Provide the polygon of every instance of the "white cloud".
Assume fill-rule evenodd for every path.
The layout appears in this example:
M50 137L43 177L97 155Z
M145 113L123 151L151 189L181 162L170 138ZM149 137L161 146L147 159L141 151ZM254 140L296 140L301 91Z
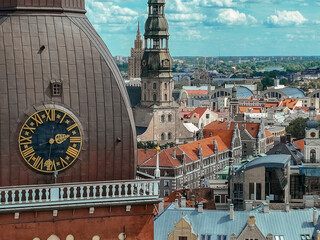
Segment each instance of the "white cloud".
M195 13L189 14L177 13L179 14L167 14L167 16L166 18L170 21L177 21L181 22L192 21L197 21L199 22L205 20L206 16L202 14Z
M306 22L308 20L298 11L289 11L283 10L285 11L276 11L275 15L272 15L267 18L267 23L271 25L278 26L285 26L296 25L300 25Z
M215 20L217 22L221 24L230 25L246 25L253 24L257 23L257 22L256 18L250 15L247 15L238 11L231 9L225 9L221 10L218 16Z
M214 6L221 7L231 7L235 6L235 2L234 4L233 0L201 0L200 3L201 6L210 7L216 7Z
M91 21L93 25L105 24L105 23L109 24L107 29L103 30L112 31L117 31L123 29L133 22L137 20L138 16L139 16L137 12L129 8L123 7L116 5L112 2L106 1L100 2L93 0L87 0L86 4L87 14ZM108 29L110 27L111 25L111 29Z

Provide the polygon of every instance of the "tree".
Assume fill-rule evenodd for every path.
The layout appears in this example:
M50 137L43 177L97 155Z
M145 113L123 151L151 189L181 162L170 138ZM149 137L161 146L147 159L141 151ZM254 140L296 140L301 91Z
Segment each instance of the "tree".
M294 120L290 122L289 126L286 128L286 132L290 134L291 134L292 137L297 139L297 140L305 138L305 133L306 123L308 120L309 119L299 117Z
M274 85L274 79L273 79L269 77L264 77L261 81L261 82L263 86L263 90L266 90L268 86L269 87Z

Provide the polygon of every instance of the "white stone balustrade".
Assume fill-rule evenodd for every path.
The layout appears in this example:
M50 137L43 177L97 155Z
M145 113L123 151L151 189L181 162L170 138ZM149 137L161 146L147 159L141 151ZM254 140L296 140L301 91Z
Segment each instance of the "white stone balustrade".
M9 187L0 187L0 209L30 205L41 205L68 203L104 202L126 200L131 201L129 200L157 199L159 196L159 181L153 180L134 180L130 181L102 182L78 183L62 184L40 185Z

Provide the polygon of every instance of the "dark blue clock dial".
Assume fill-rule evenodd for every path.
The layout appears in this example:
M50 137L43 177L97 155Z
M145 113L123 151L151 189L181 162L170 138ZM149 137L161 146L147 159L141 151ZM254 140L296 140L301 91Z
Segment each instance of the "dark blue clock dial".
M48 108L35 113L28 118L21 129L19 137L19 146L21 155L28 165L37 171L49 173L60 171L69 167L77 158L80 152L82 144L82 138L79 126L76 120L69 114L61 110L52 108Z

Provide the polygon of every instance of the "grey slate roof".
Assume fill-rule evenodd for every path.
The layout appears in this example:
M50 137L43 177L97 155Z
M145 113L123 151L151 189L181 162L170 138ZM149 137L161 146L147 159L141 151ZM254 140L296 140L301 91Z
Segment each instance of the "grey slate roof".
M274 155L270 155L258 158L248 163L242 167L238 169L238 171L242 171L244 167L247 170L254 168L256 168L262 166L270 168L284 168L288 163L291 159L291 155L281 154L272 154Z
M211 235L211 239L217 239L217 235L227 235L227 239L229 240L232 233L235 233L238 237L247 224L248 216L255 216L257 225L263 234L265 236L270 233L274 235L283 235L285 240L300 240L300 234L309 234L311 237L319 228L319 226L314 227L312 221L313 213L313 209L293 210L289 212L272 210L268 213L263 213L260 207L251 211L235 211L234 216L234 220L229 220L229 211L215 210L206 210L202 213L198 213L194 208L186 208L174 209L174 205L172 204L161 214L156 217L154 224L154 240L167 240L169 234L173 232L175 223L179 222L183 216L191 223L194 233L199 235L204 234Z

